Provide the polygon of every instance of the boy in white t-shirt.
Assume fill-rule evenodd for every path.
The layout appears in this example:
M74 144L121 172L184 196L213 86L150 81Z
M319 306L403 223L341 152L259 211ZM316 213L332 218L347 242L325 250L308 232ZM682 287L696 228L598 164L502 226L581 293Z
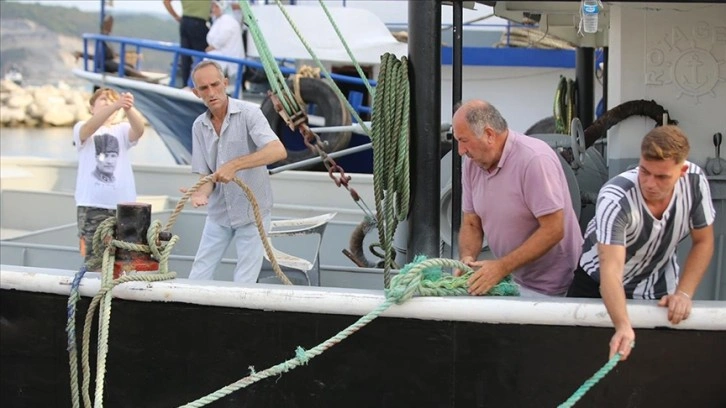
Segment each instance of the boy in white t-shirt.
M78 169L75 196L80 244L80 251L86 263L93 257L92 241L95 231L100 223L107 218L115 216L117 205L122 202L132 202L136 200L135 183L127 150L136 145L144 131L144 121L141 115L134 107L134 96L129 93L118 94L114 89L101 88L94 93L89 102L92 116L89 120L77 123L73 130L74 143L78 151ZM129 122L113 123L120 109L124 110Z

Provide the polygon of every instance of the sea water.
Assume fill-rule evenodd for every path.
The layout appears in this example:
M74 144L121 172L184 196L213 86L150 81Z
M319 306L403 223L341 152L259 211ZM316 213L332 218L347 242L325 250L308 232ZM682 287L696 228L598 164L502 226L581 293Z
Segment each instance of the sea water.
M73 145L72 128L0 128L0 156L18 156L47 158L73 161L77 161L77 151ZM174 165L175 161L160 137L151 127L147 127L137 145L130 150L132 164L157 165Z

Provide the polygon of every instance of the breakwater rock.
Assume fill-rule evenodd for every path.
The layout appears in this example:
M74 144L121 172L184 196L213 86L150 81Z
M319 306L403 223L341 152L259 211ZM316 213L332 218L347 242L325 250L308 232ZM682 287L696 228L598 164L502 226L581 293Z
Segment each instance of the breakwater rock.
M1 80L0 85L0 126L5 127L48 127L52 126L61 127L73 126L77 121L86 120L90 117L88 101L91 95L89 91L72 87L62 82L57 86L49 85L34 87L23 87L7 80Z

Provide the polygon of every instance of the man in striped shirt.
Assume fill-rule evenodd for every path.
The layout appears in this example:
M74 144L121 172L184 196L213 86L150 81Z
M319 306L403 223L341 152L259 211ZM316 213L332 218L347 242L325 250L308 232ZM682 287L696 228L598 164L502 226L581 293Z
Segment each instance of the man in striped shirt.
M690 147L685 135L677 126L662 126L651 130L642 140L639 166L613 178L600 189L595 216L589 223L585 235L583 253L568 293L569 297L602 297L615 328L615 333L610 342L610 358L619 351L625 361L634 345L635 335L627 313L626 299L660 299L659 305L668 308L668 319L673 325L688 318L692 306L691 299L708 267L714 248L713 224L715 216L708 183L703 171L697 165L686 161ZM676 253L678 243L690 234L693 244L686 260L684 271L680 273Z

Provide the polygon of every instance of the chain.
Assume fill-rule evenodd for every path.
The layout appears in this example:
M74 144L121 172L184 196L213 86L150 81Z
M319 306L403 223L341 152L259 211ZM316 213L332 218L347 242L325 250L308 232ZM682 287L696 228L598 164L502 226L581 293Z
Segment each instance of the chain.
M325 150L326 144L319 136L309 128L307 115L302 108L295 112L288 114L284 108L283 101L278 94L269 91L268 95L275 109L291 130L297 130L302 134L304 144L314 153L318 154L321 158L327 170L330 177L337 187L345 187L358 207L371 219L377 219L375 215L353 187L349 186L350 176L346 174L343 168L335 162L333 158L329 156ZM299 106L304 106L304 102L295 100ZM289 97L285 99L293 99Z
M338 187L343 186L350 194L356 204L365 214L373 219L376 219L374 214L356 190L349 185L351 178L340 165L337 164L333 158L329 156L325 150L326 142L323 142L319 136L308 127L307 123L302 123L297 126L299 131L303 136L303 140L306 146L313 152L319 155L328 172L329 176Z

